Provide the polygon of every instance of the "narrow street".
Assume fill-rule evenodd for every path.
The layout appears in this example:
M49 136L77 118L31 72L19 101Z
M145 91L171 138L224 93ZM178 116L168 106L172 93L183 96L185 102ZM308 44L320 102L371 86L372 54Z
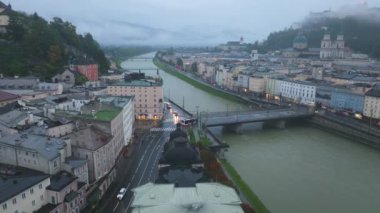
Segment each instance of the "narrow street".
M136 187L140 186L149 182L154 182L158 173L158 169L157 164L161 155L163 146L169 138L170 134L170 131L165 131L151 132L148 130L133 146L133 152L129 158L123 158L117 165L118 169L117 186L110 190L104 195L102 200L100 201L102 207L99 212L121 212L126 213L132 210L131 206L133 198L133 193L131 190ZM170 113L166 113L162 128L174 128L173 115ZM121 188L127 188L127 192L122 200L118 200L116 196Z

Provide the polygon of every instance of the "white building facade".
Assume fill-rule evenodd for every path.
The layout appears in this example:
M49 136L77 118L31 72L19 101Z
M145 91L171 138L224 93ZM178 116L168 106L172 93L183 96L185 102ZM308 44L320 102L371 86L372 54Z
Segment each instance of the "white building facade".
M371 118L380 119L380 90L372 89L372 90L366 93L364 100L364 107L363 112L364 116Z
M12 213L19 212L17 213L28 212L32 212L36 211L49 202L47 202L46 188L50 185L50 179L48 175L34 175L36 176L25 177L15 178L7 181L11 181L13 186L7 186L10 187L15 187L8 192L3 191L0 193L8 193L3 195L7 197L6 200L0 200L0 213ZM16 192L18 187L20 188L19 193ZM32 183L32 185L29 184Z
M297 103L302 104L313 106L315 105L316 86L308 84L301 82L286 81L282 81L281 88L281 96L287 98L287 99Z
M134 97L130 96L132 97L110 97L100 98L100 102L107 102L114 105L115 106L122 108L122 112L124 140L124 146L130 145L129 144L132 138L135 119L134 112L135 111L134 106Z

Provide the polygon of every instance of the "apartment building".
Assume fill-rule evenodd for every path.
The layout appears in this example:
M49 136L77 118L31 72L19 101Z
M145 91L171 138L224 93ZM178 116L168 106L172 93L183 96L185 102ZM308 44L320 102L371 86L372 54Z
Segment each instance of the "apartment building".
M134 100L135 118L145 120L145 119L152 120L157 120L162 118L163 114L163 87L162 80L158 79L138 79L124 82L120 82L107 86L107 94L115 96L134 96Z
M282 97L294 102L307 105L314 106L315 104L316 86L303 82L298 82L283 80L281 86L281 95Z
M70 140L63 140L59 138L51 138L46 136L22 134L13 134L0 138L0 163L8 164L32 169L43 172L47 174L55 174L61 170L66 157L71 157L71 147Z
M261 77L258 77L252 76L250 77L249 78L249 89L248 89L250 92L257 93L257 94L265 92L266 86L266 82L265 78Z
M84 208L86 204L86 183L78 182L78 178L68 172L62 171L55 175L50 178L50 185L46 189L46 196L48 203L48 205L42 207L38 212L51 213L59 212L74 213L80 212Z
M133 96L129 97L121 97L111 96L105 97L107 96L103 96L98 98L101 103L105 103L119 107L122 109L122 113L124 140L124 146L127 146L130 142L132 138L133 132L133 128L135 119L134 112L134 98Z
M375 86L372 90L368 91L365 95L364 102L364 107L363 112L364 116L377 119L380 119L380 86Z
M17 213L28 212L35 212L43 206L47 204L46 188L50 185L50 180L49 175L43 173L28 169L22 168L13 169L8 169L7 170L5 166L1 166L1 170L4 171L0 180L0 212L5 213L12 213L19 212Z

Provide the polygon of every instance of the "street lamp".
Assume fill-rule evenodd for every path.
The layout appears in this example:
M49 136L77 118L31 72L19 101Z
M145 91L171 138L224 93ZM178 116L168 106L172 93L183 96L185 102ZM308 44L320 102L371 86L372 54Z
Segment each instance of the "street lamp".
M196 116L197 116L196 119L197 119L198 129L200 128L200 124L201 120L199 118L199 107L197 104L196 109L197 110L196 113L197 113Z

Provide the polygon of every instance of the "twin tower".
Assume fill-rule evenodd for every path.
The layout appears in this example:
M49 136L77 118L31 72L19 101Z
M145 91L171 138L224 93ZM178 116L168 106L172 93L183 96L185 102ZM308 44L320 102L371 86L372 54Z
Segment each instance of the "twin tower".
M336 40L332 40L330 34L325 34L321 42L320 57L320 59L343 59L345 56L345 44L343 35L339 34L338 33L337 38Z

